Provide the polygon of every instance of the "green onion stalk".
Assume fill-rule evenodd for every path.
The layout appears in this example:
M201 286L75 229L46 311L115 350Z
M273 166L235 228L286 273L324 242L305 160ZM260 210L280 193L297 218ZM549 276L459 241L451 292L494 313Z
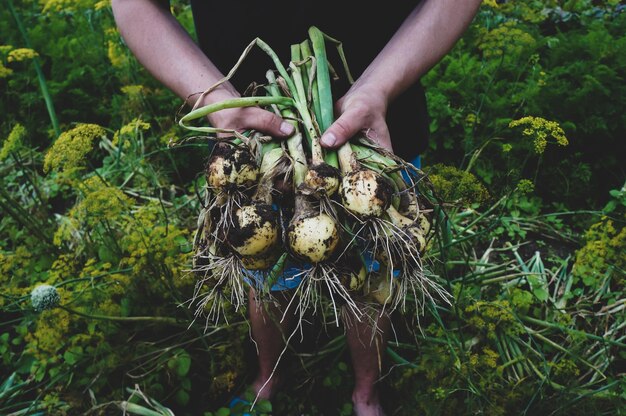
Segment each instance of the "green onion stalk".
M311 306L315 311L321 303L321 294L325 293L330 297L338 326L339 322L338 305L348 304L356 314L360 314L354 301L342 283L335 264L336 254L340 241L340 227L336 218L322 209L321 199L330 197L327 192L311 192L310 184L305 183L310 176L311 166L308 162L303 143L303 136L300 132L296 122L296 133L286 141L289 153L294 162L294 214L288 225L286 246L295 257L308 264L301 273L302 281L297 291L298 304L296 310L302 320L305 312ZM319 143L319 134L307 107L306 113L303 105L298 113L310 142L313 165L325 164L321 147ZM298 90L296 96L305 97L303 80L300 76L299 68L293 64L301 59L299 44L292 47L292 74ZM296 119L291 109L283 109L282 114L286 119ZM273 73L268 72L267 76L271 86L277 82ZM271 88L270 93L277 94L279 89Z

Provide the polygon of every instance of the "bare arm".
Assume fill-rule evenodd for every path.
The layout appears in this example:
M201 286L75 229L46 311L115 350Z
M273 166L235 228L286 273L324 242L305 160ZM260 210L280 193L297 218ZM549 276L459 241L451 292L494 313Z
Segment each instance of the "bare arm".
M414 83L449 51L470 24L480 5L481 0L424 0L407 18L392 38L346 94L336 103L336 111L340 116L322 137L322 144L328 147L338 147L361 130L371 129L380 144L391 149L391 141L385 120L388 104L398 95Z
M187 100L190 95L203 91L221 79L223 75L207 57L170 13L167 1L149 0L112 0L112 7L117 25L124 40L142 65L156 78L180 97ZM212 125L223 128L244 129L256 129L282 138L292 132L293 127L274 114L257 108L224 110L214 114L209 118ZM207 96L203 104L215 102L240 96L231 83L225 83ZM195 103L195 98L190 98L189 103Z

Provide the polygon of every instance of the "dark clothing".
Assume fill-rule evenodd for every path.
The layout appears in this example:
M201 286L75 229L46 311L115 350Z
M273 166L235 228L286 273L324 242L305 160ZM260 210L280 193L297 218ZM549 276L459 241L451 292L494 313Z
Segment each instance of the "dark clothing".
M284 64L289 63L290 45L308 38L308 28L314 25L330 36L342 42L348 64L356 80L385 45L418 2L399 2L389 5L379 2L368 2L349 0L328 1L242 0L211 1L206 0L191 0L199 45L216 66L225 74L232 68L247 45L256 37L261 38L278 54ZM397 98L389 107L387 121L395 152L406 160L411 160L426 148L428 137L428 120L424 93L421 84L417 83ZM266 70L273 67L272 61L259 48L254 48L231 82L242 93L252 81L264 84ZM340 75L341 81L333 84L333 96L338 100L349 88L337 53L332 46L327 46L330 62Z

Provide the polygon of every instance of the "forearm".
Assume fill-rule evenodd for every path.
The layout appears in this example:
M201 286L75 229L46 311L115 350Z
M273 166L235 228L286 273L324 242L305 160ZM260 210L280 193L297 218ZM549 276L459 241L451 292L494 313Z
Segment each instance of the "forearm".
M374 90L390 101L415 82L444 56L453 46L471 22L481 2L480 0L424 0L407 18L392 38L356 82L354 87L364 87L368 90Z
M156 0L112 0L112 6L116 22L122 36L129 47L142 65L156 78L180 97L186 100L192 94L204 91L223 77L222 73L215 67L171 14L164 3ZM227 83L211 94L209 101L215 101L239 95L231 84ZM196 97L192 97L189 103L194 103Z

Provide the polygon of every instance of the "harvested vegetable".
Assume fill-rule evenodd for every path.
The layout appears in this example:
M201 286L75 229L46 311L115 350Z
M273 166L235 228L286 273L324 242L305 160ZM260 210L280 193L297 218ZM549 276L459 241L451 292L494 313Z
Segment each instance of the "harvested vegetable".
M302 320L307 309L319 310L326 304L331 305L337 325L341 316L359 319L372 316L371 310L405 309L407 298L415 302L419 313L436 297L448 301L449 295L435 279L425 275L422 257L427 249L431 228L426 207L429 203L421 189L426 178L419 170L363 136L356 137L336 151L322 148L319 138L334 121L329 65L326 54L326 42L339 43L313 27L309 31L310 39L291 46L291 62L284 66L270 47L260 39L254 40L225 79L208 89L204 95L231 78L252 47L258 46L272 58L275 68L266 72L265 96L242 97L194 109L180 119L180 125L193 131L215 134L229 132L233 137L221 138L208 164L205 206L199 221L195 241L194 270L199 277L194 298L198 315L206 313L209 320L217 320L228 302L237 308L244 303L246 284L253 284L259 296L267 295L287 263L299 264L301 281L292 299ZM223 108L258 106L275 112L293 124L295 131L284 143L251 131L243 132L189 124ZM352 79L339 47L348 78Z

